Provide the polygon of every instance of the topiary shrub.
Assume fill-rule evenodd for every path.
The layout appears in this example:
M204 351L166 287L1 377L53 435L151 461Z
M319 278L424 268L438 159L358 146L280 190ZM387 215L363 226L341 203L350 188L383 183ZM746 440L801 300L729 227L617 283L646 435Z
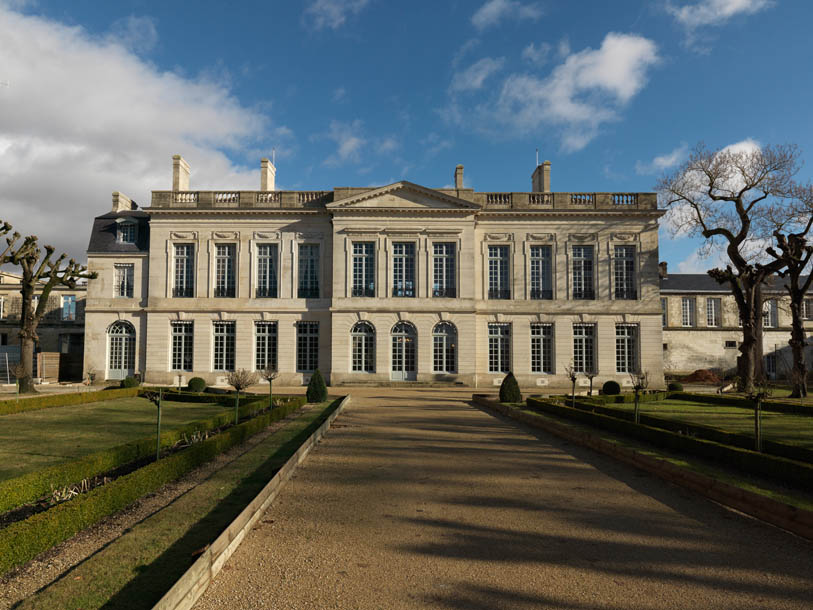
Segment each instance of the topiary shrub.
M509 372L503 380L500 386L499 395L500 402L509 403L518 403L522 401L522 399L519 386L512 372Z
M194 377L189 380L187 387L188 391L200 393L206 389L206 383L204 379L199 377Z
M121 380L120 385L121 388L134 388L139 386L140 382L133 377L129 376Z
M670 382L666 388L670 391L676 391L678 392L683 391L683 387L681 383L677 382Z
M616 395L620 394L621 390L620 384L613 380L608 380L603 384L602 389L602 393L605 395Z
M309 403L316 403L326 401L328 394L325 382L318 368L311 377L306 393L307 399Z

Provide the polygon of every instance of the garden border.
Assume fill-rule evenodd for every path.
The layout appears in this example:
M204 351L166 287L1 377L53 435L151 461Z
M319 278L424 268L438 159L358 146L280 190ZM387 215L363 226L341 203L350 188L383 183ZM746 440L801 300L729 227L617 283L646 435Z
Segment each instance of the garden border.
M329 429L332 423L351 400L351 396L347 395L319 427L285 463L263 489L216 539L206 549L203 553L153 608L153 610L184 610L192 607L240 544L248 532L277 496L284 483L289 479L299 464L306 459L311 450L321 439Z

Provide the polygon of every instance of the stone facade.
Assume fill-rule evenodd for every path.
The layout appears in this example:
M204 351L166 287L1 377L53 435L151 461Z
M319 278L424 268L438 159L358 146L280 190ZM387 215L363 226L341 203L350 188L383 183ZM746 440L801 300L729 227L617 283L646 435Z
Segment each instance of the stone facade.
M274 191L275 167L263 159L260 191L189 191L189 166L179 156L173 159L173 191L154 191L151 206L141 211L117 192L112 212L96 218L87 262L100 278L89 282L85 365L111 378L134 373L153 383L178 384L198 375L211 384L224 384L228 368L263 368L266 340L276 343L275 363L281 384L302 384L317 366L332 384L399 381L450 382L481 387L498 385L509 368L523 386L541 390L567 386L566 367L576 361L597 371L596 384L611 378L629 386L628 368L644 367L659 386L663 379L658 278L658 212L654 193L550 193L550 163L541 164L532 175L534 192L480 193L463 187L463 166L455 168L455 188L433 189L405 181L378 188L336 188L331 191ZM132 289L122 294L122 268L131 276ZM587 340L574 341L574 332L590 334ZM137 238L121 226L137 225ZM122 366L121 349L132 351ZM115 234L132 240L124 246Z

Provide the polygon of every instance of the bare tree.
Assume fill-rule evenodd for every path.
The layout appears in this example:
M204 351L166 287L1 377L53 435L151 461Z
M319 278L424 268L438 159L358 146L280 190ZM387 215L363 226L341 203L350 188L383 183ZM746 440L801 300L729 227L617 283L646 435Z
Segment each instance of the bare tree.
M238 369L230 372L227 376L227 383L236 389L235 403L235 426L239 420L239 396L241 391L258 382L258 374L244 369Z
M639 370L634 373L629 374L633 386L634 394L634 420L636 424L640 423L640 393L649 386L649 373L641 370Z
M753 392L755 380L762 377L762 288L766 278L782 269L785 263L777 259L760 265L759 258L776 227L772 220L779 218L795 196L798 186L794 178L800 167L798 148L792 145L772 146L751 150L710 150L700 143L686 162L671 174L661 178L657 186L663 206L669 210L677 234L700 235L706 239L706 252L719 245L723 247L727 260L726 268L714 268L707 273L718 282L730 288L737 304L743 335L737 367L741 391Z
M59 285L74 289L79 279L96 279L96 272L88 273L87 268L71 259L65 263L67 255L63 253L56 260L52 260L56 248L46 244L44 256L39 245L37 236L31 235L22 239L19 232L11 233L13 227L8 223L3 221L0 225L0 236L5 237L6 245L0 256L0 265L11 264L21 267L21 291L22 301L20 327L21 352L20 360L26 370L19 380L20 393L30 393L35 391L33 383L33 360L35 343L38 339L37 328L47 311L48 298L53 288ZM34 303L35 292L39 292L39 302Z
M567 375L571 382L571 406L575 409L575 387L577 379L577 373L574 365L571 363L564 367Z
M279 375L278 370L269 365L259 373L269 384L269 409L273 409L273 382Z

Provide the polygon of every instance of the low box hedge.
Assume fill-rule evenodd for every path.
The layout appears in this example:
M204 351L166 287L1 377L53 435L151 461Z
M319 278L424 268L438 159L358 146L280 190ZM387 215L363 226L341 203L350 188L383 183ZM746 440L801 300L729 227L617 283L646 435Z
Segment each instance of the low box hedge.
M623 394L612 395L600 394L602 395L587 397L581 397L583 399L590 400L594 400L598 402L606 404L617 403L634 403L635 399L634 393L621 393ZM639 400L640 403L651 402L656 402L664 400L668 397L669 393L662 391L652 392L640 393ZM581 398L577 396L577 400Z
M0 513L16 508L28 502L32 502L55 489L76 483L84 479L96 476L140 459L154 455L156 443L155 437L151 436L100 451L69 461L9 479L0 482ZM213 430L233 422L233 411L229 410L210 418L189 423L180 428L161 433L161 447L170 447L186 436L190 436L195 433ZM247 401L240 406L240 416L245 417L267 406L267 399ZM275 405L297 408L305 404L305 396L275 397Z
M714 394L680 392L670 393L669 398L674 399L700 403L753 409L754 405L752 400L744 397ZM771 400L769 399L762 402L762 409L768 411L792 414L810 415L813 416L813 407L800 405L791 399L785 400Z
M0 531L0 576L13 567L20 565L105 518L125 508L141 497L180 477L265 428L271 423L281 419L299 408L298 401L287 404L228 429L213 437L166 458L148 465L74 499L15 523Z
M526 403L531 410L571 419L593 426L649 442L659 447L688 453L721 462L747 473L760 475L804 489L809 489L813 484L813 466L793 460L716 442L628 421L623 419L581 409L562 406L543 400L530 398Z
M23 398L17 400L11 399L0 401L0 415L5 415L54 407L70 406L121 398L137 396L140 392L141 388L116 388L85 392L57 394L53 394Z

